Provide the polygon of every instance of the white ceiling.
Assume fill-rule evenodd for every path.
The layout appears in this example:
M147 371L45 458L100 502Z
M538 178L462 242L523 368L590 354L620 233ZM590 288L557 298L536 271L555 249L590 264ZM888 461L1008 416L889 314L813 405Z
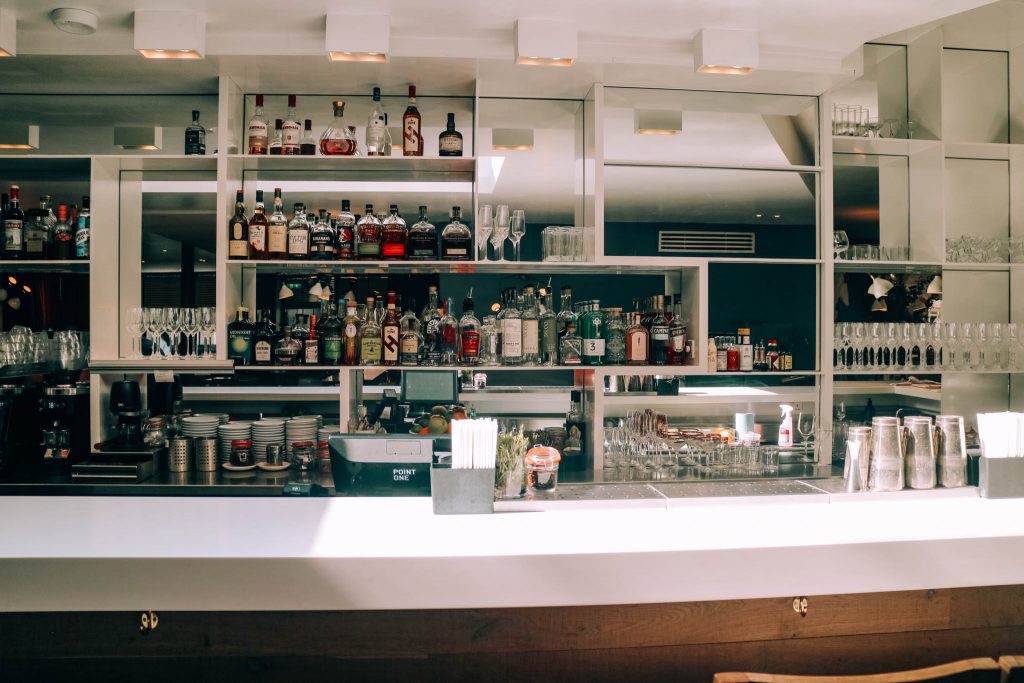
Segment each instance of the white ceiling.
M0 0L18 13L18 59L0 62L0 79L7 89L59 92L68 90L122 92L129 81L140 91L210 92L219 73L235 75L244 89L285 90L288 83L322 81L326 88L342 79L350 91L377 83L386 87L416 81L424 90L454 94L470 90L477 81L483 94L582 97L595 80L610 84L759 90L777 92L817 94L852 74L853 65L843 61L864 42L987 4L988 0L860 0L854 4L832 0L638 0L628 3L609 0L451 0L428 2L421 0L350 0L276 2L267 0L86 0L78 5L100 15L100 30L93 36L75 36L57 30L48 19L49 11L65 3L40 4L37 0ZM162 63L143 60L132 50L132 14L135 9L190 8L207 16L207 59L201 62ZM330 64L323 52L324 15L328 13L387 14L391 21L391 64ZM579 28L580 46L578 64L566 70L513 65L513 30L518 17L548 17L572 20ZM761 49L761 66L750 78L693 74L691 40L701 27L759 30ZM107 60L52 58L62 55L108 56Z

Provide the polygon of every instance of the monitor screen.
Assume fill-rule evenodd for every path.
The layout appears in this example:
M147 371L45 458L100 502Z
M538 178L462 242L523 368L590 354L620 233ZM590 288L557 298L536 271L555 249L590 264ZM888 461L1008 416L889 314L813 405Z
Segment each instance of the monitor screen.
M457 402L457 383L455 371L439 370L435 371L407 371L402 373L401 398L402 402L417 403L450 404Z

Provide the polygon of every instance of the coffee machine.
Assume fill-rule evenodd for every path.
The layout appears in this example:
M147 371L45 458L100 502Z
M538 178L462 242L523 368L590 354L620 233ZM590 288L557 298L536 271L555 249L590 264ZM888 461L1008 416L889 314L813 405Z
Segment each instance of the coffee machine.
M116 417L115 437L100 444L100 450L106 452L133 452L143 450L145 446L142 431L143 412L142 407L141 391L138 383L132 380L114 381L111 386L109 402L109 409Z
M72 480L140 481L149 477L156 471L163 447L154 447L146 445L142 431L142 426L145 415L142 408L141 390L137 382L130 380L114 381L111 386L109 401L109 410L117 418L113 437L99 443L87 461L72 466Z
M42 443L44 464L59 463L65 466L86 459L90 451L89 394L89 382L68 382L43 386L39 405L39 410L42 421Z

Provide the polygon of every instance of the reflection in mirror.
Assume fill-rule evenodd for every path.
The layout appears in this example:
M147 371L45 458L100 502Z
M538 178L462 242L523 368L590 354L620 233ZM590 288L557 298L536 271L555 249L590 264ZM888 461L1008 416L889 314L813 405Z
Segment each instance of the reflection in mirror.
M944 140L954 142L1009 143L1009 106L1008 53L999 51L967 50L945 48L942 54L942 123Z
M864 74L856 80L833 93L832 101L837 105L859 106L868 110L868 118L881 124L887 121L895 121L898 125L891 129L884 125L878 133L881 137L908 137L905 123L908 117L907 64L907 46L869 43L863 47ZM914 138L937 139L939 131L926 131L917 126L913 132Z
M909 227L909 168L908 157L847 154L834 154L834 229L846 231L850 246L843 258L849 259L860 257L887 260L910 260ZM878 252L857 248L863 245L882 247Z
M817 144L817 99L810 97L737 93L605 87L605 158L612 160L662 161L673 163L701 162L719 164L767 165L772 166L815 165Z
M605 253L609 255L662 256L716 256L746 258L816 258L816 174L787 171L758 171L731 169L679 168L609 165L605 167Z

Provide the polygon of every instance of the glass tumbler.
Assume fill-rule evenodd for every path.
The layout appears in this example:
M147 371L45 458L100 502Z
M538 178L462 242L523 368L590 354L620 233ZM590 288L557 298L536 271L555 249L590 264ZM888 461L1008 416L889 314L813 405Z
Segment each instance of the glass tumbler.
M967 456L964 421L963 416L940 415L935 418L937 439L937 456L939 471L939 485L948 488L965 486L967 481Z
M909 416L904 419L906 469L905 473L907 485L913 489L928 489L935 488L937 481L936 452L933 436L933 427L931 418L926 416Z
M868 488L872 491L898 491L904 489L904 452L902 436L898 418L885 416L872 418L871 450L868 477Z

